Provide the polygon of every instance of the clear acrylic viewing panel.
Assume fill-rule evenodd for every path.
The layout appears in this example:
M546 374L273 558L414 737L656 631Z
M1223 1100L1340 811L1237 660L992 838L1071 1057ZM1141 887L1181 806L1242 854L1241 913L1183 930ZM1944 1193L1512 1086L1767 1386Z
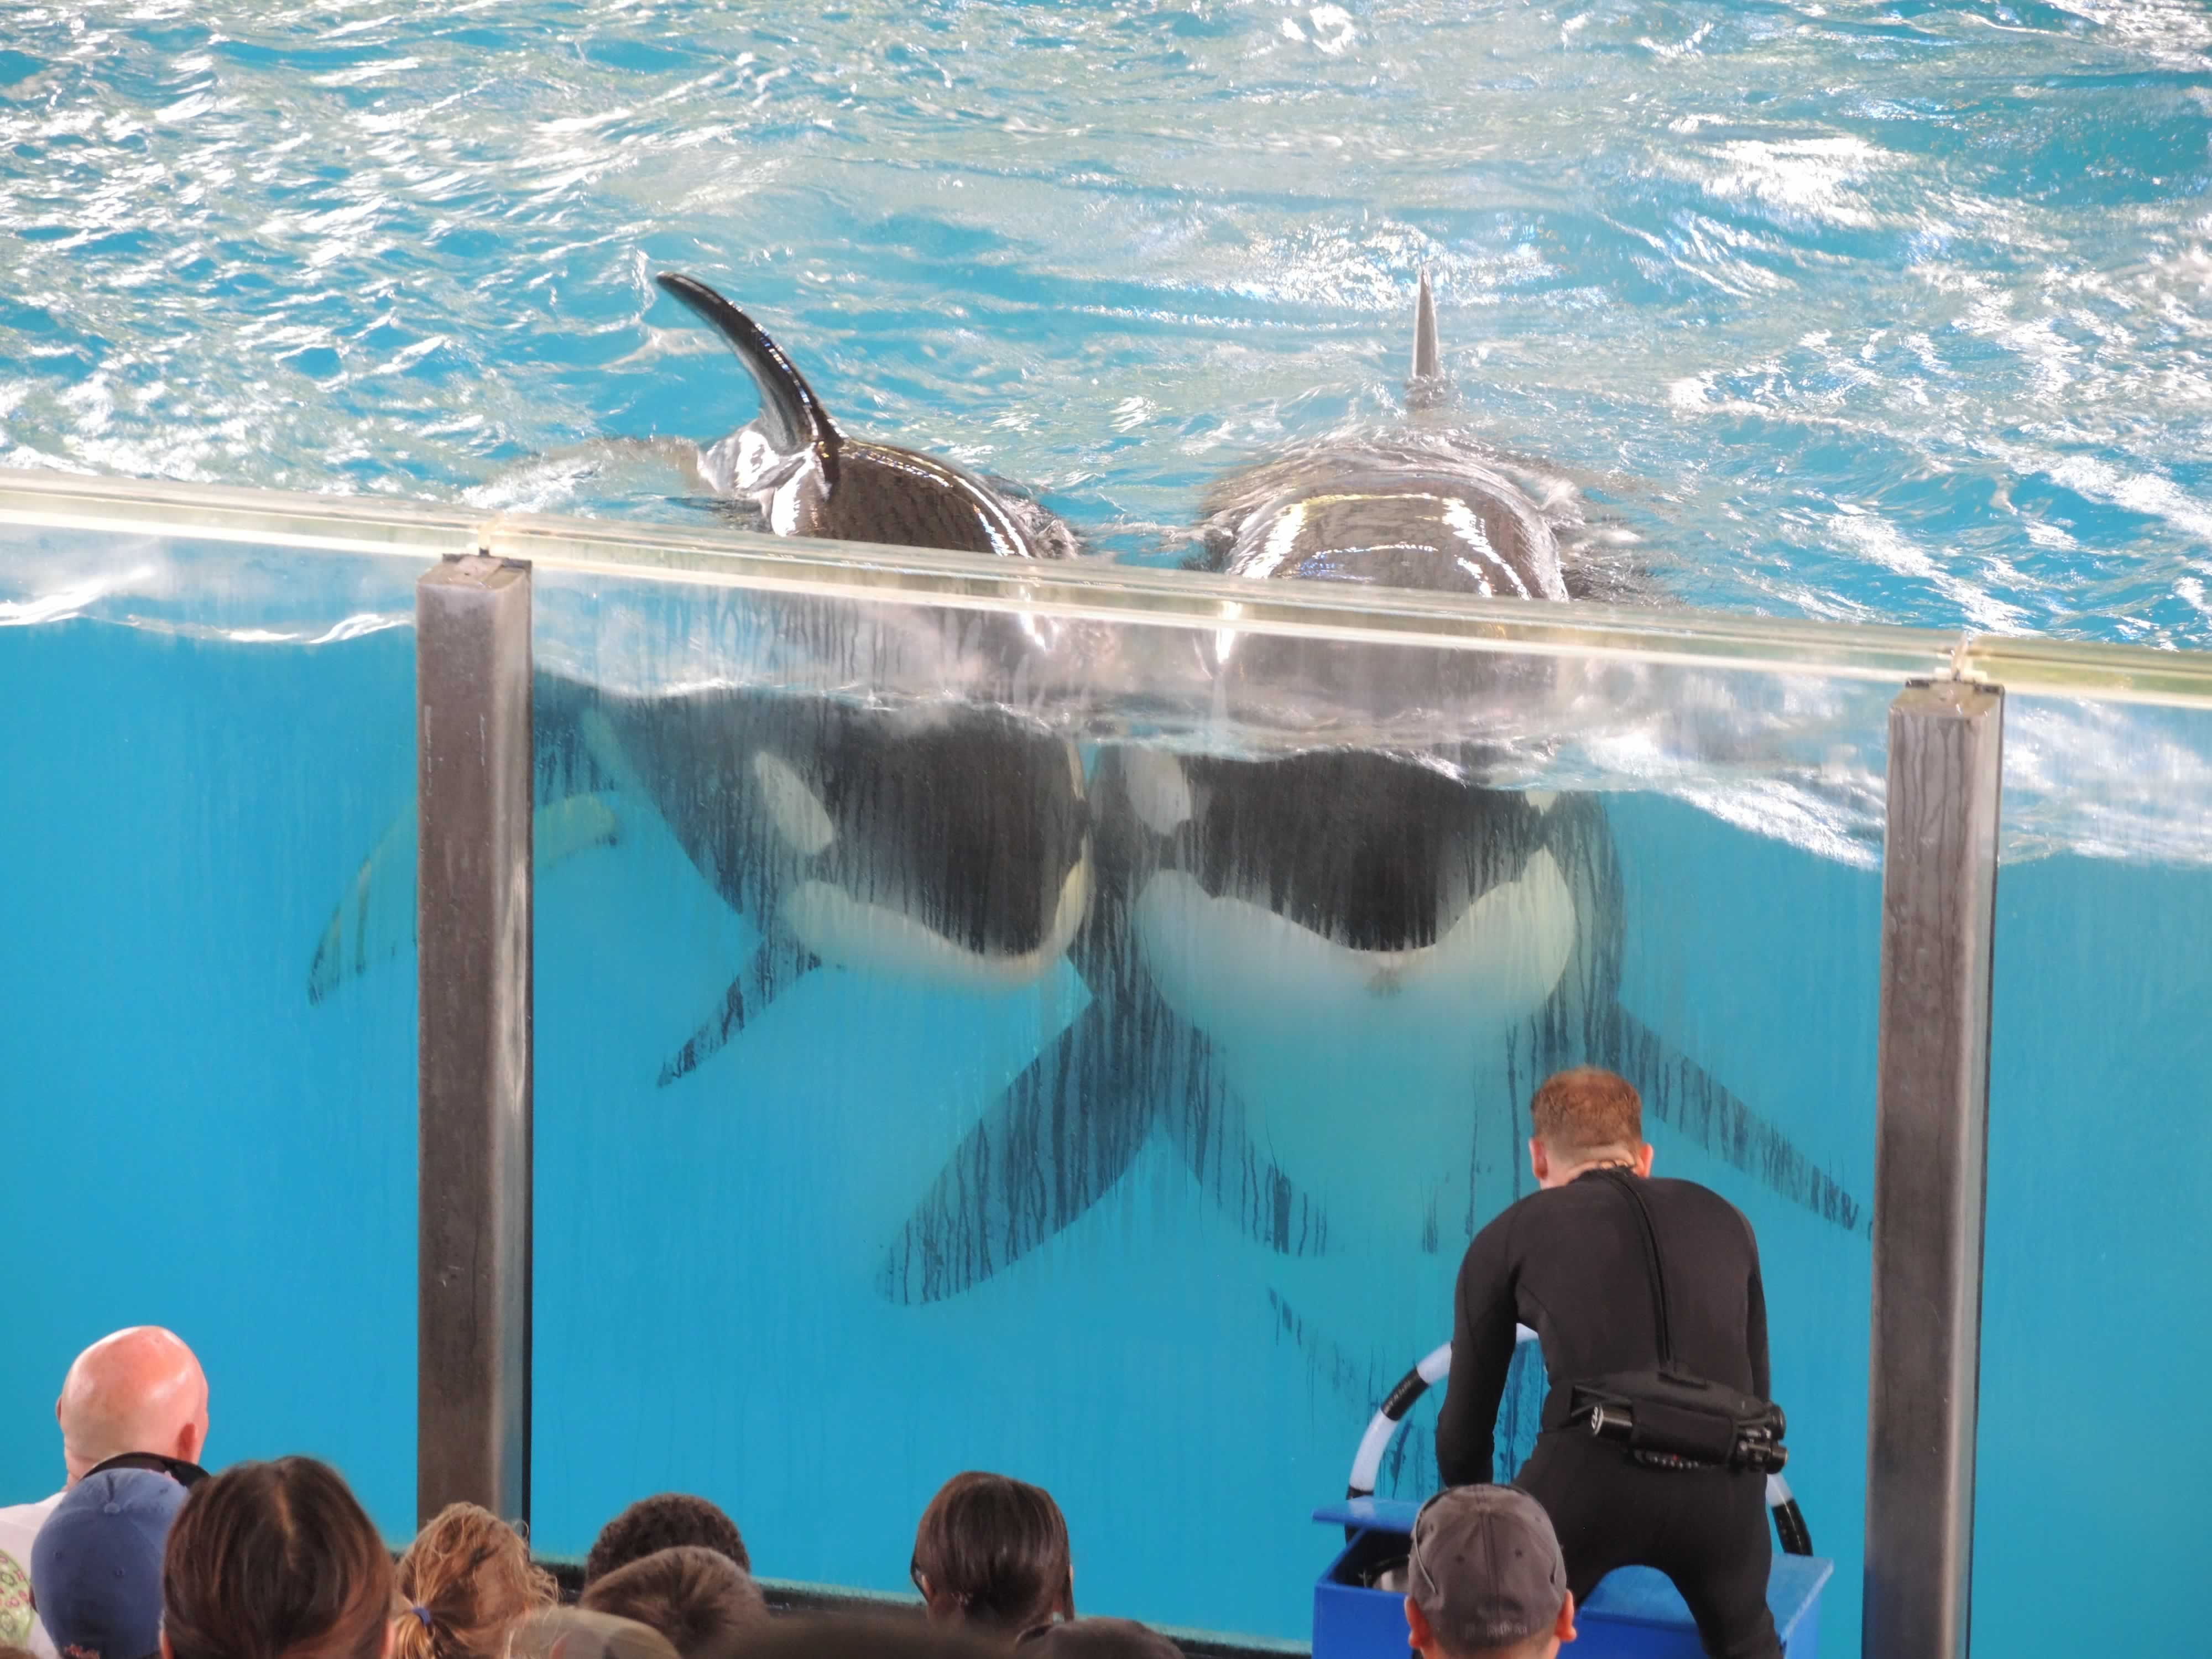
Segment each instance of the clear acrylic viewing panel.
M2212 1438L2180 1403L2212 1364L2212 1308L2204 1293L2205 1263L2212 1258L2212 1183L2203 1173L2212 981L2212 709L2014 693L2006 708L2005 862L1998 877L1973 1612L1977 1652L2057 1656L2112 1643L2098 1588L2120 1581L2179 1589L2201 1574L2201 1528L2192 1523L2212 1472ZM2145 1596L2126 1640L2144 1651L2189 1651L2203 1640L2186 1594Z
M495 551L536 556L539 815L576 823L538 873L536 1536L572 1551L621 1503L672 1485L708 1492L738 1514L766 1575L881 1589L902 1588L919 1510L951 1473L987 1467L1046 1484L1068 1511L1085 1609L1288 1638L1302 1634L1328 1540L1307 1514L1340 1492L1358 1435L1384 1391L1449 1332L1451 1279L1473 1230L1526 1190L1527 1094L1556 1065L1607 1060L1638 1080L1663 1169L1713 1183L1759 1226L1797 1486L1820 1547L1855 1577L1862 1510L1881 806L1887 704L1927 635L1889 640L1875 666L1796 673L1526 633L1470 615L1468 639L1232 610L1147 577L1118 609L1054 571L992 583L923 556L898 581L743 572L660 547L631 570L604 537L527 526L492 537ZM1385 1473L1388 1490L1433 1486L1432 1410L1420 1411ZM1541 1385L1522 1375L1502 1440L1525 1455ZM1856 1632L1856 1596L1836 1597L1838 1644Z
M307 543L296 501L281 521L198 525L173 501L105 503L81 495L62 504L76 523L0 522L0 1091L12 1224L25 1244L10 1298L9 1363L0 1368L0 1486L15 1502L62 1484L52 1404L70 1356L109 1329L154 1321L188 1334L214 1382L211 1462L311 1451L343 1468L389 1536L404 1538L414 1520L414 975L404 967L338 988L340 959L412 961L412 862L363 907L360 877L374 851L412 855L414 578L461 536L415 515Z
M769 1576L897 1589L921 1504L957 1468L993 1467L1049 1485L1070 1514L1085 1609L1296 1637L1328 1540L1304 1515L1336 1492L1376 1400L1448 1330L1450 1276L1468 1233L1525 1188L1526 1093L1551 1064L1607 1059L1643 1084L1662 1168L1710 1182L1744 1207L1760 1231L1796 1485L1820 1552L1839 1559L1827 1639L1856 1646L1885 708L1904 678L1958 666L2011 684L1995 1042L1977 1631L2008 1652L2051 1651L2084 1574L2029 1518L2054 1479L2117 1550L2172 1553L2202 1441L2118 1489L2096 1407L2119 1377L2185 1374L2208 1334L2185 1279L2209 1229L2196 1181L2149 1176L2187 1128L2208 764L2198 661L2182 656L1680 615L1532 611L1081 566L1013 569L924 555L77 481L0 486L0 674L9 696L3 973L19 1203L41 1237L70 1237L88 1186L126 1180L155 1249L88 1245L27 1288L17 1334L53 1370L89 1334L145 1316L189 1327L221 1380L216 1461L307 1449L337 1460L395 1537L412 1521L412 579L437 553L480 548L536 560L538 734L537 1541L572 1552L629 1498L677 1485L726 1502ZM1418 1493L1435 1479L1426 1408L1385 1468L1385 1490ZM7 1373L9 1409L42 1415L53 1382L35 1362ZM313 1387L264 1360L276 1331L317 1352ZM1525 1452L1539 1385L1521 1378L1500 1440ZM2 1473L27 1492L52 1461L27 1441Z

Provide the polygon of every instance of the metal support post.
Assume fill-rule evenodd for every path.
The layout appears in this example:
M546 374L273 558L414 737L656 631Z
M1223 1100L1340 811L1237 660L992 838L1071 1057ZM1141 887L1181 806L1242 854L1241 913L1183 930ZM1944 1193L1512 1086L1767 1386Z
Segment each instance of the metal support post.
M531 580L528 566L473 556L449 558L419 579L416 592L417 636L419 1048L417 1516L426 1520L453 1500L477 1502L510 1521L527 1522L529 1509L532 1254L532 778Z
M1863 1649L1873 1659L1965 1659L1969 1622L1983 1256L1990 1003L2002 756L2002 692L1960 681L1911 685L1891 705L1884 875Z

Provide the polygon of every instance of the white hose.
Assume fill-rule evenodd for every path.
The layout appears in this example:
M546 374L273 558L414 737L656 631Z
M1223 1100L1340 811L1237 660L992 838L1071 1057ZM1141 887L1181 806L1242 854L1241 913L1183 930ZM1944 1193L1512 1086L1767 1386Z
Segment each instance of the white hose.
M1347 1490L1357 1496L1373 1493L1382 1463L1404 1412L1425 1389L1443 1379L1449 1372L1452 1351L1449 1341L1429 1352L1414 1369L1423 1389L1402 1398L1397 1416L1389 1413L1389 1400L1376 1412L1362 1437L1351 1471ZM1536 1332L1525 1326L1516 1326L1516 1346L1536 1340ZM1404 1386L1392 1389L1392 1398L1398 1398Z
M1449 1374L1451 1347L1448 1342L1430 1352L1392 1390L1367 1426L1355 1455L1347 1487L1348 1497L1372 1497L1382 1464L1403 1417L1422 1394ZM1810 1539L1787 1481L1778 1471L1765 1477L1765 1502L1774 1515L1785 1552L1810 1554ZM1535 1340L1538 1334L1525 1326L1516 1326L1516 1346Z

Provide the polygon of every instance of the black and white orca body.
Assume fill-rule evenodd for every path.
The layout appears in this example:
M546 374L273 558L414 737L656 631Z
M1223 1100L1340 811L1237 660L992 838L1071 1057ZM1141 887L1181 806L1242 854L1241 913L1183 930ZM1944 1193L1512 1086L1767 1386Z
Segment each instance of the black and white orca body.
M1207 568L1253 580L1294 577L1449 593L1566 601L1570 592L1557 534L1541 507L1498 467L1488 453L1446 431L1413 428L1385 436L1309 445L1226 476L1209 489L1201 534ZM1432 408L1446 397L1432 298L1425 275L1419 288L1408 400L1418 408Z
M1233 532L1215 526L1208 539L1225 539L1219 562L1225 574L1260 580L1286 576L1469 594L1565 601L1569 598L1554 532L1534 502L1504 474L1470 459L1449 458L1415 443L1376 446L1354 468L1323 451L1256 469L1237 481L1237 494L1249 497L1280 485L1256 506L1227 505L1221 516L1234 521Z
M1512 1115L1543 1075L1578 1062L1608 1065L1637 1083L1654 1118L1841 1227L1856 1227L1860 1206L1781 1134L1620 1006L1624 897L1610 824L1597 797L1483 787L1474 752L1407 755L1340 748L1251 760L1125 745L1103 753L1091 783L1102 890L1078 957L1095 995L1084 1017L983 1121L915 1212L886 1264L886 1291L900 1300L928 1300L967 1290L1071 1224L1119 1178L1149 1136L1163 1132L1249 1232L1285 1255L1328 1255L1348 1224L1332 1205L1419 1190L1425 1169L1438 1181L1414 1220L1423 1250L1454 1254L1480 1218L1470 1160L1478 1118L1496 1111L1517 1164ZM1555 541L1536 502L1479 459L1448 465L1451 441L1416 435L1297 453L1237 474L1212 492L1204 536L1217 569L1246 580L1324 579L1564 604L1569 598ZM1419 1055L1434 1076L1473 1079L1476 1097L1429 1088L1427 1109L1374 1098L1357 1061L1340 1073L1355 1093L1314 1110L1331 1061L1354 1048L1364 1055ZM1421 283L1412 390L1433 402L1440 382L1432 303ZM1231 1080L1271 1073L1289 1090L1243 1090Z
M1583 858L1573 841L1577 811L1547 796L1471 788L1442 772L1375 752L1339 750L1255 763L1130 749L1099 781L1156 836L1131 903L1133 931L1149 975L1171 1008L1201 1031L1242 1033L1247 1042L1376 1021L1448 1044L1480 1032L1498 1033L1534 1014L1552 994L1575 951L1583 908L1567 874Z
M650 799L692 863L724 901L761 928L763 941L703 1024L662 1067L664 1085L697 1067L799 975L823 965L902 980L981 990L1013 988L1038 980L1060 963L1089 910L1093 881L1085 777L1073 745L1013 714L981 708L884 710L823 697L705 689L642 701L603 700L576 723L594 756L618 755L625 790Z
M1605 910L1600 894L1577 891L1566 872L1591 868L1588 804L1470 786L1471 757L1449 753L1408 757L1340 747L1258 762L1129 749L1099 779L1152 838L1132 902L1133 930L1151 977L1171 1007L1204 1032L1239 1032L1244 1044L1354 1023L1383 1024L1410 1039L1459 1048L1533 1018L1553 995L1577 951L1583 918ZM1299 449L1230 475L1210 489L1202 541L1220 572L1246 580L1305 580L1563 603L1569 598L1556 538L1540 506L1479 452L1445 434L1413 432ZM1419 281L1408 400L1431 407L1446 395L1432 298L1425 276Z
M763 940L716 1011L662 1069L664 1084L692 1071L798 975L820 964L972 988L1013 988L1038 979L1060 962L1089 908L1092 878L1085 775L1073 744L1010 712L960 706L887 710L817 696L710 689L611 706L582 726L588 741L614 752L718 893L763 929ZM760 416L706 453L703 469L756 504L776 534L932 548L1019 559L1060 556L1074 546L1064 525L943 459L844 435L784 351L743 312L696 278L668 273L659 283L721 333L757 386Z
M1010 711L948 702L889 708L811 693L718 686L631 696L541 672L536 690L541 846L608 845L618 836L616 802L647 800L714 892L758 927L763 939L715 1009L661 1068L664 1085L695 1069L800 975L824 965L971 988L1016 987L1042 977L1060 963L1088 911L1093 881L1086 784L1076 750L1063 738ZM939 458L845 435L782 349L734 305L696 279L669 274L659 284L720 331L756 385L760 416L706 453L710 482L756 504L777 533L940 549L1020 559L1061 556L1075 547L1068 529L1034 504ZM316 1000L411 935L411 915L383 896L412 889L412 809L370 857L328 927L309 978ZM784 606L770 627L814 631L843 658L867 664L851 609ZM976 624L944 642L948 673L977 653L1035 649L1028 633ZM919 628L926 649L940 645L932 629Z
M718 492L751 502L773 533L1029 558L1061 556L1075 549L1066 526L1022 497L940 457L845 435L785 353L751 319L713 289L688 276L665 272L656 282L721 334L757 386L761 410L756 419L700 452L696 465L702 479Z

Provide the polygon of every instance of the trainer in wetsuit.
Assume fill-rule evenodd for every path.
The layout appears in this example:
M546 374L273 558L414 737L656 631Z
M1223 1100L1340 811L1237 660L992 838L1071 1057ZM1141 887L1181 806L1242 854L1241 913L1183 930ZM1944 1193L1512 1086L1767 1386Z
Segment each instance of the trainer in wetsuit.
M1593 1067L1555 1074L1534 1096L1529 1155L1540 1189L1506 1209L1472 1241L1458 1277L1449 1384L1436 1429L1439 1468L1447 1486L1493 1480L1493 1426L1515 1347L1516 1321L1537 1331L1550 1384L1535 1450L1513 1481L1543 1504L1555 1524L1577 1604L1614 1567L1642 1564L1666 1572L1689 1605L1706 1653L1718 1659L1778 1659L1782 1650L1765 1599L1771 1554L1762 1474L1717 1467L1654 1468L1634 1461L1621 1446L1564 1426L1573 1382L1654 1366L1659 1360L1657 1320L1641 1223L1626 1194L1597 1169L1625 1169L1638 1178L1662 1262L1675 1362L1712 1382L1766 1399L1769 1382L1766 1318L1755 1238L1747 1218L1717 1194L1686 1180L1650 1179L1653 1150L1642 1138L1639 1096L1624 1079Z

